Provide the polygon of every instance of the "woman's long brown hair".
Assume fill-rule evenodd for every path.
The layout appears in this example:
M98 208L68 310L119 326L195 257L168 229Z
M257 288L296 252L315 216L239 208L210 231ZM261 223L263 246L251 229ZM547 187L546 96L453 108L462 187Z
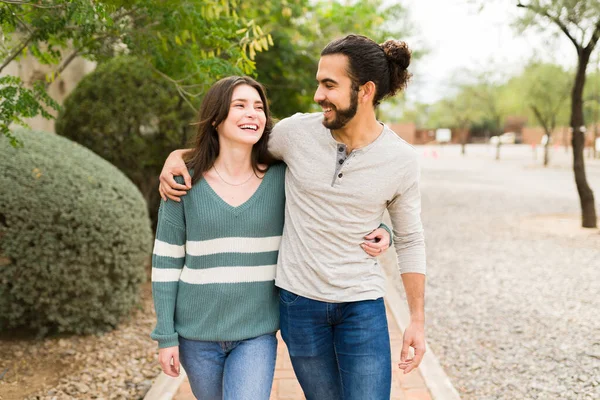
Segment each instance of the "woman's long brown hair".
M206 94L202 102L199 112L199 119L197 133L194 142L194 149L185 156L187 168L193 171L192 184L196 183L203 177L203 173L212 168L220 150L218 135L216 128L227 118L234 89L238 86L244 84L256 89L263 103L266 120L264 132L258 142L253 145L251 153L251 162L253 171L262 173L267 171L269 165L275 162L267 147L268 140L273 124L270 114L265 91L262 85L252 78L245 76L231 76L217 81ZM267 168L261 169L259 164L266 164Z

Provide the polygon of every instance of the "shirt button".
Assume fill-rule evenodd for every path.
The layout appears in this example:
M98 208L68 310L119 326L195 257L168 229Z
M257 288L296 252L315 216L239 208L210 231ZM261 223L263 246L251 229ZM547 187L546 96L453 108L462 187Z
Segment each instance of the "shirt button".
M339 162L339 164L343 164L344 163L344 159L340 159Z
M341 173L339 173L338 176L338 178L342 178L343 174Z
M343 152L344 151L344 147L343 146L339 146L338 149L339 152Z

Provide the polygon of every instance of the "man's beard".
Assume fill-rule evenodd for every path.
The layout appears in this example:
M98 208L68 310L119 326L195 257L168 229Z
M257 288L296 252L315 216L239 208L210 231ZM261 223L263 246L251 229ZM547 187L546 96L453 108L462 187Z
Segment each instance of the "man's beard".
M335 130L343 128L352 118L356 115L358 106L358 90L351 89L350 100L350 106L345 109L338 109L329 103L324 103L320 104L321 106L328 105L335 114L335 118L331 121L323 120L323 125L327 128L331 130Z

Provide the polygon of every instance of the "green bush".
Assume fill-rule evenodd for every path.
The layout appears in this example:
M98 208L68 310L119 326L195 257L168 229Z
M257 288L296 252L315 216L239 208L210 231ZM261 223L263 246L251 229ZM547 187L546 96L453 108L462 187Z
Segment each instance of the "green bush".
M41 333L68 332L85 334L113 329L138 301L140 283L146 280L146 269L152 245L152 234L146 205L142 196L129 179L116 168L87 149L58 135L21 130L13 133L24 143L24 148L13 149L5 139L0 141L0 329L27 328Z
M56 121L56 132L83 145L110 162L126 174L138 187L147 201L151 218L155 223L160 200L158 193L158 177L165 159L172 150L184 147L193 135L193 127L189 125L195 118L196 113L179 95L174 85L152 71L146 64L132 57L119 57L99 66L96 70L85 77L64 102L63 108Z

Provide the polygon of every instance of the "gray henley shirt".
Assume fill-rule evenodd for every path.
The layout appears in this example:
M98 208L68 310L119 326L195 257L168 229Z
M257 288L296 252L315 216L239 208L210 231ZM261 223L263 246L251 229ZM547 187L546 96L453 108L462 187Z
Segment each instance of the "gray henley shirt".
M385 209L389 211L393 227L395 248L401 273L413 272L425 274L426 266L424 237L420 213L419 168L416 150L386 126L375 141L346 155L346 145L335 141L329 130L322 125L322 113L309 114L298 114L280 121L273 129L269 142L269 150L288 165L285 180L285 222L278 260L276 283L279 287L308 298L328 302L347 302L380 298L385 294L385 276L377 259L366 254L360 246L365 235L378 227L382 220Z

